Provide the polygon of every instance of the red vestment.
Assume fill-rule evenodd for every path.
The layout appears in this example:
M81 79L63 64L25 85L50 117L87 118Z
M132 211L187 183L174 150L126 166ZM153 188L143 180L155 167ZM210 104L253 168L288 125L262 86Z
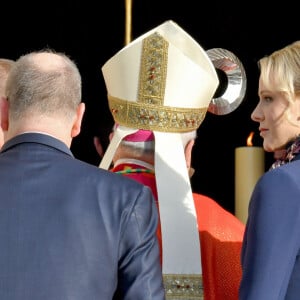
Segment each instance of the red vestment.
M197 220L200 238L204 295L204 300L238 300L238 291L242 273L240 259L241 246L245 227L235 216L224 209L216 202L212 199L204 195L193 193L194 202L197 216ZM112 171L125 175L151 188L157 202L157 192L154 173L136 164L119 164ZM160 242L161 252L162 250L162 240L160 227L159 225L157 234ZM159 203L157 203L159 210Z

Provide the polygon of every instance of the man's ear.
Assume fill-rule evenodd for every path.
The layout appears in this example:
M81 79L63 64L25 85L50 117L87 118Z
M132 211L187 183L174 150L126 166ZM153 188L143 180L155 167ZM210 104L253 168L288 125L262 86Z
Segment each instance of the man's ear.
M85 105L82 101L77 107L76 116L73 126L72 125L71 136L73 138L80 134L81 129L81 125L82 123L83 117L85 110Z
M9 126L9 117L8 119L9 111L9 103L7 98L5 97L1 97L0 100L0 108L1 118L0 116L1 123L1 127L3 131L7 131Z
M94 140L93 138L95 148L100 157L103 157L104 153L104 151L99 137L98 136L94 136Z
M192 151L193 145L194 147L195 140L190 140L186 145L185 150L184 148L186 162L187 168L190 168L191 167Z
M113 137L114 133L113 130L111 133L110 131L109 137L109 141L111 141Z

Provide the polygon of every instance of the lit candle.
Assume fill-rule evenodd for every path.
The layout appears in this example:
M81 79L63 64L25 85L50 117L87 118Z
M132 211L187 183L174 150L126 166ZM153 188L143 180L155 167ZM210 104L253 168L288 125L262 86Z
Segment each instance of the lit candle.
M239 147L235 149L235 214L239 220L245 224L247 220L248 214L248 209L249 201L255 185L260 177L265 171L265 164L264 151L262 147L254 147L252 144L252 139L254 132L252 131L247 139L247 146L243 147Z

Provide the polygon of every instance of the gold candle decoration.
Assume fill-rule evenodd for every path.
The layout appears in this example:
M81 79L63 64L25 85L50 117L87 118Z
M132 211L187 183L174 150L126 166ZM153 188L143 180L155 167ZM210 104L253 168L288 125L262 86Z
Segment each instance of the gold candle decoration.
M247 139L247 146L241 147L237 147L235 150L235 214L238 219L245 224L247 220L248 216L248 207L250 198L253 191L254 187L258 180L265 171L265 154L263 148L254 146L253 147L252 140L254 133L255 132L251 132Z
M134 0L125 0L125 45L129 44L131 42L132 36L132 1Z

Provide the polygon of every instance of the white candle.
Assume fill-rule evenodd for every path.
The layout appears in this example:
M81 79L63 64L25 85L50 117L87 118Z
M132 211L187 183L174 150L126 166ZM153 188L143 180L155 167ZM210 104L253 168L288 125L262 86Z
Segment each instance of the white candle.
M247 144L251 144L248 146L235 148L235 214L239 220L245 224L247 220L248 214L248 209L249 201L255 185L257 181L265 171L265 155L264 151L262 147L256 147L252 146L251 140L254 133L252 132L247 140Z

